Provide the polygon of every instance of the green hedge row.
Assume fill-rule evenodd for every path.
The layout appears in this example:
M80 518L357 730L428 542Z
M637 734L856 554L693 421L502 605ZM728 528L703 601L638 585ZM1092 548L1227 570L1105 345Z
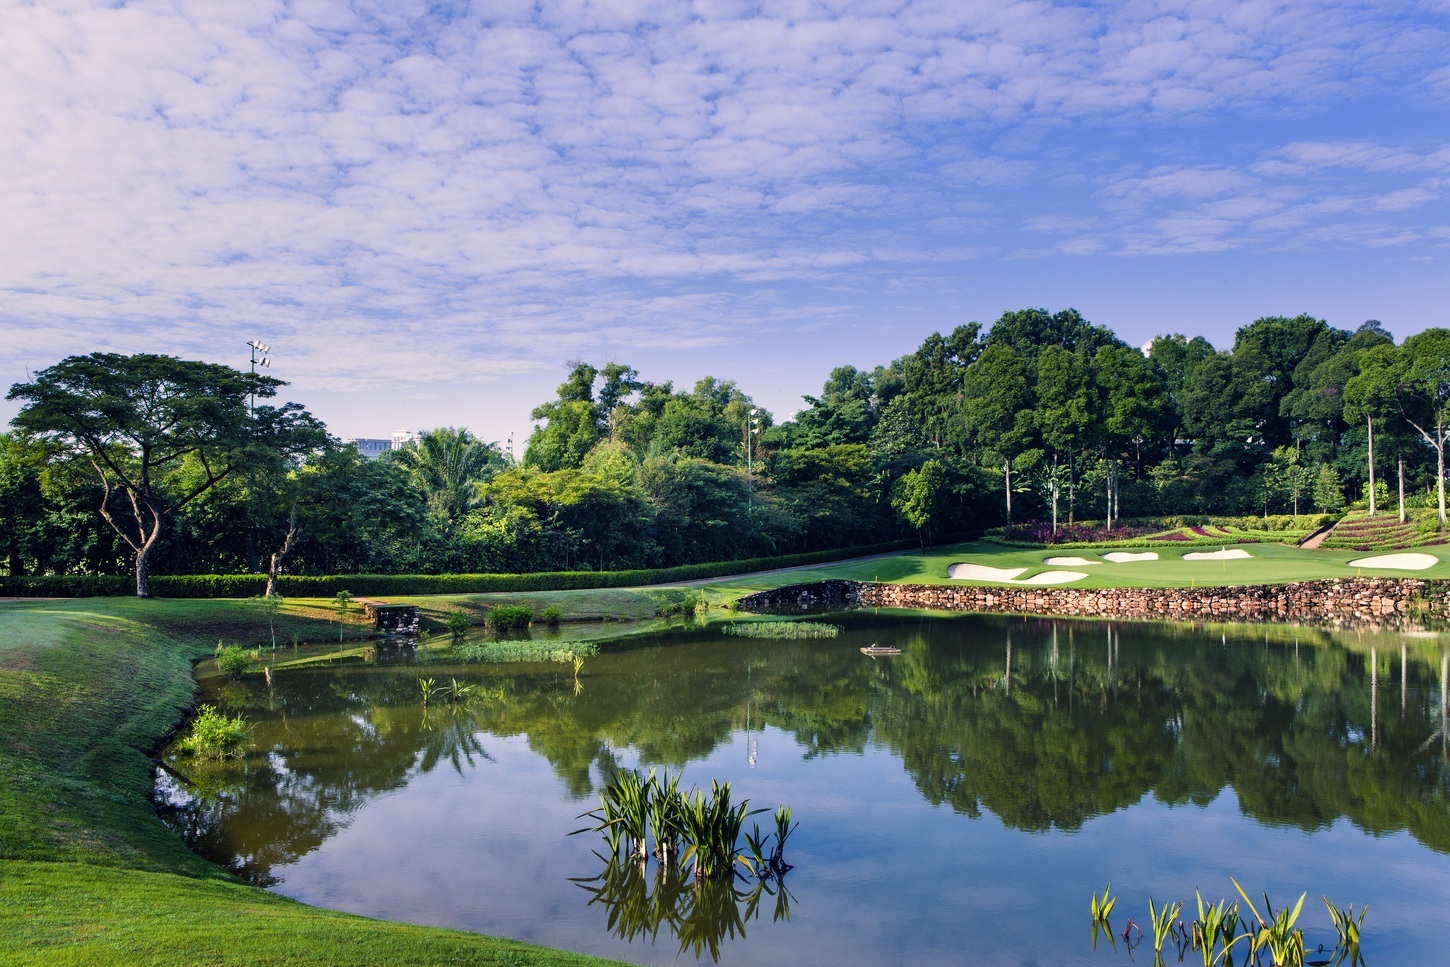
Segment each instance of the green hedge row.
M914 547L917 541L905 540L845 549L665 568L618 571L548 572L521 574L390 575L363 574L318 576L283 575L279 579L279 592L285 597L331 597L344 589L359 597L576 590L663 584L782 568L827 563L841 559ZM0 576L0 596L86 597L91 596L124 596L135 593L133 576L48 575L44 576ZM246 598L260 595L265 589L265 575L158 575L150 578L153 596L177 598Z

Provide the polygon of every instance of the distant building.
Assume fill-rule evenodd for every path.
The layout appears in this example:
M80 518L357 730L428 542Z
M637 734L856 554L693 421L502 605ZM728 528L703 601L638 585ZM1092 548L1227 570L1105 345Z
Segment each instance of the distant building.
M376 438L343 438L342 443L356 445L360 453L369 460L375 459L383 453L388 451L401 449L411 442L416 442L421 439L421 432L404 429L393 432L390 439Z

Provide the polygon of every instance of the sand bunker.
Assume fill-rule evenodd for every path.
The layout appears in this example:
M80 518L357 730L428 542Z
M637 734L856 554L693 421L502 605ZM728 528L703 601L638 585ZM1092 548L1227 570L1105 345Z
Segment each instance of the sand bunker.
M1022 567L1011 569L1005 569L970 563L960 563L949 566L948 575L953 578L961 579L991 581L1003 581L1010 580L1025 572L1028 568Z
M1159 560L1158 552L1143 552L1139 553L1125 552L1111 552L1103 555L1103 558L1114 563L1124 563Z
M1043 572L1024 579L1018 579L1017 575L1024 573L1028 568L1005 569L970 563L960 563L949 566L948 575L953 578L1023 585L1051 585L1067 583L1081 579L1087 576L1085 572L1069 571L1057 571Z
M1252 558L1251 554L1239 548L1230 548L1211 552L1195 552L1185 553L1181 559L1189 561L1241 559Z
M1101 561L1086 559L1087 558L1068 556L1070 557L1052 557L1045 559L1044 564L1052 566L1090 566L1102 563Z
M1440 562L1438 558L1428 553L1399 553L1358 559L1349 562L1349 566L1385 569L1410 570L1421 570L1429 568Z

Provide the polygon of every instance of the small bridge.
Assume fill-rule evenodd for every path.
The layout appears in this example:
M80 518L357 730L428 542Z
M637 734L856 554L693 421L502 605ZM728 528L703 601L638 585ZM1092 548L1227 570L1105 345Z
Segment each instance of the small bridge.
M388 604L364 599L362 603L365 615L372 623L374 628L384 634L393 635L415 635L419 633L421 619L419 607L411 605Z

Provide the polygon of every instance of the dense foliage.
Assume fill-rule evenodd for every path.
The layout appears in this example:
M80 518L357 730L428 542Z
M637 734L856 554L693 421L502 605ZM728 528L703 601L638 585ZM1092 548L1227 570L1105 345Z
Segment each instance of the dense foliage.
M373 462L324 434L297 404L258 407L241 423L240 390L276 391L211 366L213 415L225 433L225 474L213 450L179 448L166 462L147 461L139 432L88 441L57 407L85 362L86 379L201 366L160 357L74 356L10 391L30 403L0 441L0 574L116 576L134 571L140 552L127 529L108 527L96 509L117 509L119 472L143 467L148 477L131 491L153 501L166 527L140 535L158 575L269 574L281 594L285 575L394 575L612 572L771 557L911 538L924 544L1006 525L1054 532L1087 519L1110 531L1133 517L1338 514L1355 504L1371 515L1433 505L1443 527L1443 460L1450 427L1450 330L1427 330L1399 345L1373 320L1350 332L1309 316L1262 318L1238 330L1232 347L1218 350L1200 336L1162 335L1141 351L1072 310L1007 312L987 330L975 323L929 337L915 352L873 370L839 367L793 419L780 424L732 382L705 377L687 391L645 380L630 366L575 364L553 399L534 409L537 426L520 462L464 429L442 428ZM186 411L203 428L211 410Z

